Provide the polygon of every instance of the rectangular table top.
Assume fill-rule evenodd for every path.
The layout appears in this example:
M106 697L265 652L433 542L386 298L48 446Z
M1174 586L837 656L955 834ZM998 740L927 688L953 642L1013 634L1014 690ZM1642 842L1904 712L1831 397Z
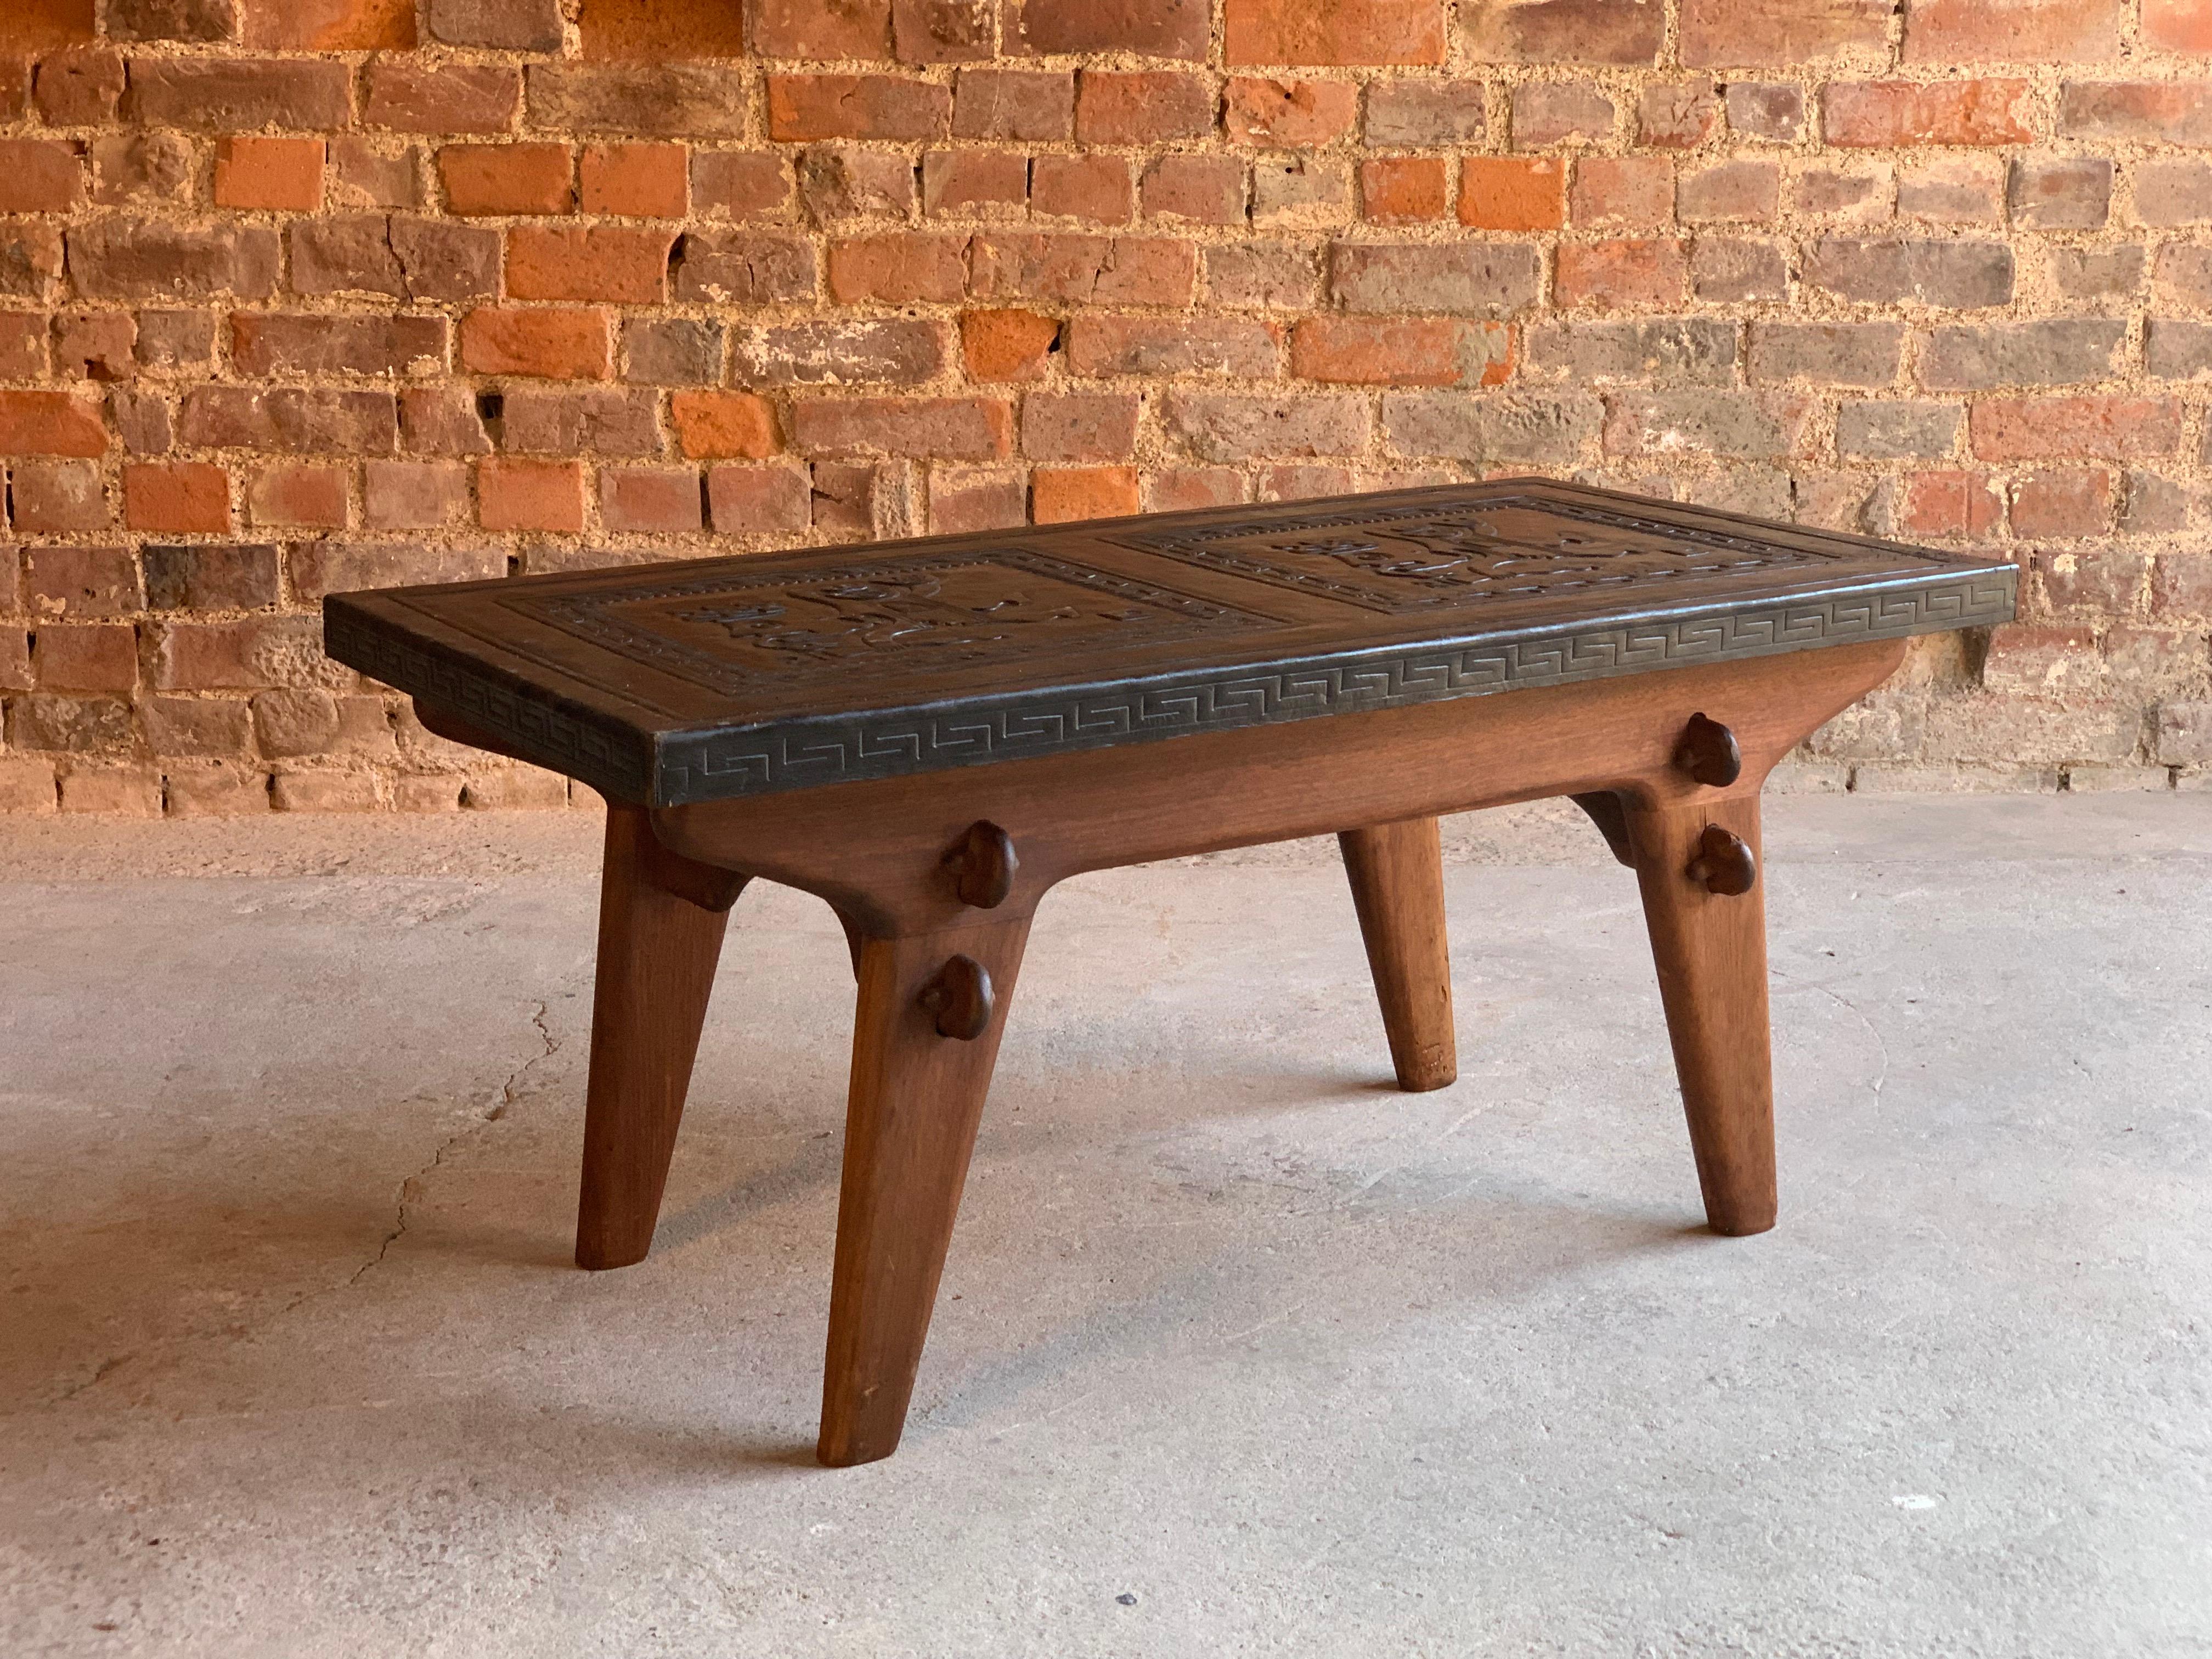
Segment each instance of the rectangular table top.
M335 595L325 602L329 654L552 768L632 804L666 806L1994 623L2013 617L2016 570L2001 557L1945 553L1540 480L1522 479L945 537Z

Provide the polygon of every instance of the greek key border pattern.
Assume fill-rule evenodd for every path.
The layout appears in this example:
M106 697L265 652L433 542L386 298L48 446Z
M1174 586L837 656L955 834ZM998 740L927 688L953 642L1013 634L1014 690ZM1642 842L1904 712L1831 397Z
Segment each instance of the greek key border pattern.
M1780 601L1751 609L1455 646L1396 647L1248 670L1216 670L1174 678L975 701L951 709L862 719L799 721L743 732L669 738L663 750L660 803L723 799L1099 748L1204 732L1398 707L1518 689L1929 632L2001 623L2013 617L2016 579L2011 572L1978 572L1948 581L1907 588Z

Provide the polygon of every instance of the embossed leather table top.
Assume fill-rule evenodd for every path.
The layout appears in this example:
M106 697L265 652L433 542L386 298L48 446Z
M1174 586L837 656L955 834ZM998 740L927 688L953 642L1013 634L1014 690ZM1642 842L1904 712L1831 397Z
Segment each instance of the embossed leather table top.
M2013 616L2015 571L2008 561L1937 552L1543 481L1516 480L975 534L332 596L325 607L329 653L550 767L631 804L666 806L1955 628L1994 625Z

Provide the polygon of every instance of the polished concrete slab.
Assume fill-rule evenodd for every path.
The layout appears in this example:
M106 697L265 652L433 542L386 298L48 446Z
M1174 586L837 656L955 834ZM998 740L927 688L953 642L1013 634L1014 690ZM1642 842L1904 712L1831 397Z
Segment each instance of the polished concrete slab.
M1784 1181L1783 1226L1750 1241L1704 1234L1632 884L1580 822L1548 807L1455 824L1449 882L1462 1077L1437 1094L1395 1093L1343 882L1316 846L1082 879L1050 901L1032 943L904 1448L887 1463L830 1473L810 1461L834 1215L850 984L836 925L816 901L757 888L738 907L655 1255L635 1270L587 1276L567 1264L589 1009L595 825L588 816L0 826L0 1653L28 1655L826 1656L2190 1656L2212 1647L2212 797L1784 798L1771 810L1769 881Z

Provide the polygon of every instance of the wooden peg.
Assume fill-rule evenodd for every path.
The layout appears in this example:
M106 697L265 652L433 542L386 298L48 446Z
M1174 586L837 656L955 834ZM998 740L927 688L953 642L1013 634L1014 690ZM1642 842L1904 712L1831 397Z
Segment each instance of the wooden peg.
M968 1042L981 1037L988 1028L995 1000L988 972L980 963L964 954L952 955L920 993L919 1004L934 1016L935 1029L939 1036Z
M1709 892L1720 896L1740 896L1750 892L1756 880L1756 859L1747 843L1720 825L1707 825L1700 837L1697 856L1691 863L1686 872L1692 880L1703 885Z
M965 904L980 908L994 908L1003 903L1011 894L1013 875L1020 865L1010 836L1004 829L988 821L979 820L970 825L941 861L953 877L957 895Z
M1741 748L1732 730L1700 712L1693 714L1682 732L1674 758L1675 766L1698 784L1721 788L1735 782L1741 772Z

